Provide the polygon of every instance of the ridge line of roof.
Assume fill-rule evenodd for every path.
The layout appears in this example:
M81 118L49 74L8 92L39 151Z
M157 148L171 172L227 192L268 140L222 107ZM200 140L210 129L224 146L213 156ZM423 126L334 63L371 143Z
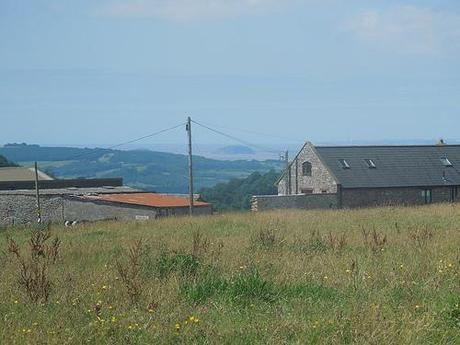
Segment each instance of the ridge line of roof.
M389 144L385 145L314 145L315 148L382 148L409 147L431 147L435 148L454 147L460 147L460 144L451 144L435 145L437 144L431 145L426 145L408 144L404 145L396 144Z

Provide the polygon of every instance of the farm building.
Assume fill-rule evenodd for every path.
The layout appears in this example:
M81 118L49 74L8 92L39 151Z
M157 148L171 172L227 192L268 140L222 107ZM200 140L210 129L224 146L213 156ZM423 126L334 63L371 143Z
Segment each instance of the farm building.
M107 220L138 220L155 219L159 217L189 214L189 202L187 197L179 195L171 195L145 192L124 186L121 177L112 179L91 179L57 180L45 179L39 180L41 212L41 221L63 223L67 221L76 222ZM37 206L34 181L27 180L11 181L0 180L0 226L33 223L37 221ZM195 197L194 214L212 214L212 205L199 200L199 196Z
M0 167L0 183L6 184L6 182L10 182L15 181L13 182L24 181L35 181L35 172L34 168L20 167ZM47 181L54 179L41 171L38 171L38 180L42 181L46 180Z
M253 198L253 210L279 208L346 208L401 204L406 205L440 202L455 202L459 198L460 180L460 145L415 145L393 146L315 146L307 142L289 165L288 171L283 174L277 183L279 196L262 196Z

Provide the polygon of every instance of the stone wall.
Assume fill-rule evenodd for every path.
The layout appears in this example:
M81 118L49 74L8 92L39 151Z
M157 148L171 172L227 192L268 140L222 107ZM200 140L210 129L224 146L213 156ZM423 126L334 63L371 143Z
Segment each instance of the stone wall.
M35 223L38 219L36 203L35 197L27 195L0 195L0 226L19 224ZM42 219L44 222L55 221L59 221L63 220L63 212L64 200L59 197L44 197L40 199L41 203Z
M303 195L277 196L253 196L251 206L252 211L262 211L278 209L324 209L337 208L338 204L337 194L307 194Z
M404 188L389 188L359 189L342 189L341 196L342 207L349 208L378 206L397 205L421 205L426 203L422 193L423 188L411 187ZM451 187L437 187L432 189L432 203L451 202Z
M337 193L337 184L333 176L321 161L312 144L307 142L291 163L289 171L289 194L291 195L302 194L302 189L311 189L313 194L322 193ZM280 181L278 185L278 195L287 195L286 190L286 174ZM310 162L312 165L312 172L311 176L303 176L302 165L305 162Z
M42 222L64 223L67 220L80 222L84 221L115 220L153 219L164 216L187 215L189 211L188 207L172 208L155 208L139 206L120 205L95 201L86 201L79 199L66 196L41 196ZM0 196L0 226L7 226L17 224L35 223L37 220L36 201L34 196L17 194L13 195L4 194ZM194 211L196 215L212 214L212 206L207 207L196 207Z

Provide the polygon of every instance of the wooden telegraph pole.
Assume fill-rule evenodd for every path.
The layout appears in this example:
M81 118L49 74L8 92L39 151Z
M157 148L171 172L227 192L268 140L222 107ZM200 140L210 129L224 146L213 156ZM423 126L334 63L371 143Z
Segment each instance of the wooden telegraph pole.
M38 174L38 166L36 161L35 164L35 180L36 198L37 216L37 222L40 223L41 221L41 214L40 195L39 191Z
M186 128L188 136L188 155L189 177L189 213L191 217L193 215L194 205L194 197L193 176L193 170L192 149L192 139L191 118L189 117L188 116L187 121Z

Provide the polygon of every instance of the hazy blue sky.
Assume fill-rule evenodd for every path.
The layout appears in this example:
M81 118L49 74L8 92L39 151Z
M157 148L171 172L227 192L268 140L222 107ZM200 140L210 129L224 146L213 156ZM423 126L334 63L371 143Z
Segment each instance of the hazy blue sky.
M200 121L225 127L274 134L266 137L231 130L227 132L253 142L284 142L279 137L287 137L296 142L309 139L314 142L356 140L460 138L460 0L373 1L341 0L0 0L0 143L25 142L44 144L95 144L116 143L175 125L185 120L187 114ZM180 130L146 142L184 142L184 132ZM195 141L208 144L217 140L213 134L198 130Z

